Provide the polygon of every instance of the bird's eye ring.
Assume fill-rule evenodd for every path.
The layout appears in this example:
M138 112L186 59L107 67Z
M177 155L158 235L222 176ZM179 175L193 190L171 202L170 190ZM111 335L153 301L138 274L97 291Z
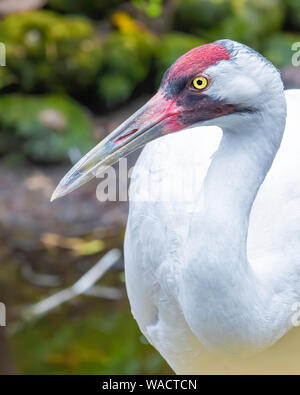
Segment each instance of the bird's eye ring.
M201 76L199 77L195 77L192 82L193 87L198 90L202 90L206 88L208 84L208 79L205 77Z

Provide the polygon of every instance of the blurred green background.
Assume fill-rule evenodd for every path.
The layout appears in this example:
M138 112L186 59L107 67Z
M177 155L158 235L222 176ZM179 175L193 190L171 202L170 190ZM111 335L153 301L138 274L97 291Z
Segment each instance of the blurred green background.
M95 195L96 183L91 183L71 195L50 205L49 199L56 184L70 166L139 106L145 102L158 86L163 73L177 57L195 46L223 38L233 39L247 44L260 52L281 69L286 88L300 87L299 68L291 66L292 43L300 41L300 0L39 0L0 0L0 41L6 45L6 67L0 67L0 299L7 306L7 328L0 328L0 373L49 373L136 374L169 373L170 369L140 333L131 315L125 291L122 258L93 288L93 292L75 298L42 316L27 313L30 306L71 285L96 263L106 252L115 247L122 248L127 211L127 203L98 202ZM136 154L130 159L133 165Z

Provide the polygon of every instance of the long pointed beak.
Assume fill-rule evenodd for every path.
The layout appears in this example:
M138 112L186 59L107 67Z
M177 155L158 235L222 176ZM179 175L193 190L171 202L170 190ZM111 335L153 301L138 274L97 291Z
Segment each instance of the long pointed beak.
M156 95L151 98L146 104L123 123L83 157L62 179L51 197L51 201L70 193L102 172L121 158L140 148L150 141L164 134L182 129L184 127L177 121L178 109L174 100L166 100L160 90Z

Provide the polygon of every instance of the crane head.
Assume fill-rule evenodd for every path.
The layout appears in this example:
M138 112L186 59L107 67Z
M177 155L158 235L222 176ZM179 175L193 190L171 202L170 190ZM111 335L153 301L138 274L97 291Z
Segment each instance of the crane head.
M159 137L171 133L190 127L202 125L217 125L222 127L231 122L238 122L241 118L257 111L258 106L267 98L263 93L268 92L272 93L271 85L282 88L281 78L275 67L258 53L244 45L230 40L220 40L213 43L197 47L178 58L175 62L165 73L158 91L147 103L91 150L66 174L57 187L52 196L52 200L65 195L81 186L121 158Z

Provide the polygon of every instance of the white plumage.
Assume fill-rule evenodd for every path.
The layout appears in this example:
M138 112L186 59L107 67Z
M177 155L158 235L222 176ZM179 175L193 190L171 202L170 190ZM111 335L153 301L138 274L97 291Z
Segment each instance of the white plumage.
M194 223L201 218L202 203L201 190L205 177L221 141L222 131L217 127L201 127L164 137L148 144L140 156L132 178L130 193L131 202L125 242L126 282L133 313L143 333L177 373L300 373L300 328L285 334L292 326L293 306L300 301L300 228L300 90L285 91L288 107L287 123L282 143L271 168L258 193L251 211L248 239L248 251L249 267L259 285L243 283L245 294L249 293L249 305L244 309L237 304L242 296L239 288L238 264L230 262L230 276L227 290L218 277L229 263L231 246L225 247L229 256L220 257L224 266L219 269L206 267L200 271L198 265L206 265L201 260L202 251L199 245L201 225L198 233L191 236ZM229 345L226 323L213 319L218 298L221 306L227 296L232 303L222 305L224 316L231 316L232 321L228 326L242 327L242 315L247 313L247 309L253 309L253 320L259 320L257 324L249 319L245 324L254 330L243 343ZM192 273L196 278L208 269L212 288L206 295L199 290L204 280L197 282L190 292L194 302L192 311L187 313L191 306L190 299L182 296L184 289L192 286L191 281L185 274L188 259L192 254L190 250L195 250L199 255ZM207 329L215 339L219 336L221 345L209 344L203 333L198 337L184 315L194 315L195 322L201 314L201 320L212 320ZM153 192L154 188L160 191L168 190L171 183L174 193L178 192L178 200L159 201L159 192ZM260 307L250 302L260 292L265 292L263 299L267 301L266 309L256 312ZM186 191L193 191L192 202L182 202L182 185ZM145 188L148 184L151 197L157 201L149 202L145 197ZM260 325L258 314L265 316L265 332ZM203 303L211 313L206 318L201 311ZM214 235L210 233L205 239L215 245ZM247 190L247 177L245 173L243 188ZM216 219L220 214L217 210L224 210L224 206L216 208ZM185 180L190 173L197 179ZM209 299L212 291L216 294L214 300ZM282 339L271 347L272 343L284 335ZM236 214L234 210L231 214L233 222ZM205 250L210 250L210 245L204 245ZM239 171L240 162L234 164ZM211 232L205 227L202 232ZM232 225L228 223L228 233ZM232 233L228 239L236 237ZM258 352L266 347L266 351Z
M300 329L294 327L300 316L300 91L294 90L284 92L279 73L268 61L246 46L226 39L191 52L173 65L157 95L146 105L83 158L65 177L55 192L54 197L66 194L91 178L99 166L107 165L164 133L178 130L178 122L191 120L191 105L199 114L199 125L189 121L195 128L161 137L147 144L141 154L131 177L130 206L125 242L125 262L126 284L132 310L141 330L152 345L159 351L176 373L202 374L207 373L300 373ZM210 80L204 95L195 92L189 84L189 78L201 72ZM207 66L207 54L217 50L220 55L225 47L229 54ZM191 61L190 76L178 74L181 65L189 66ZM207 67L198 71L198 59Z

